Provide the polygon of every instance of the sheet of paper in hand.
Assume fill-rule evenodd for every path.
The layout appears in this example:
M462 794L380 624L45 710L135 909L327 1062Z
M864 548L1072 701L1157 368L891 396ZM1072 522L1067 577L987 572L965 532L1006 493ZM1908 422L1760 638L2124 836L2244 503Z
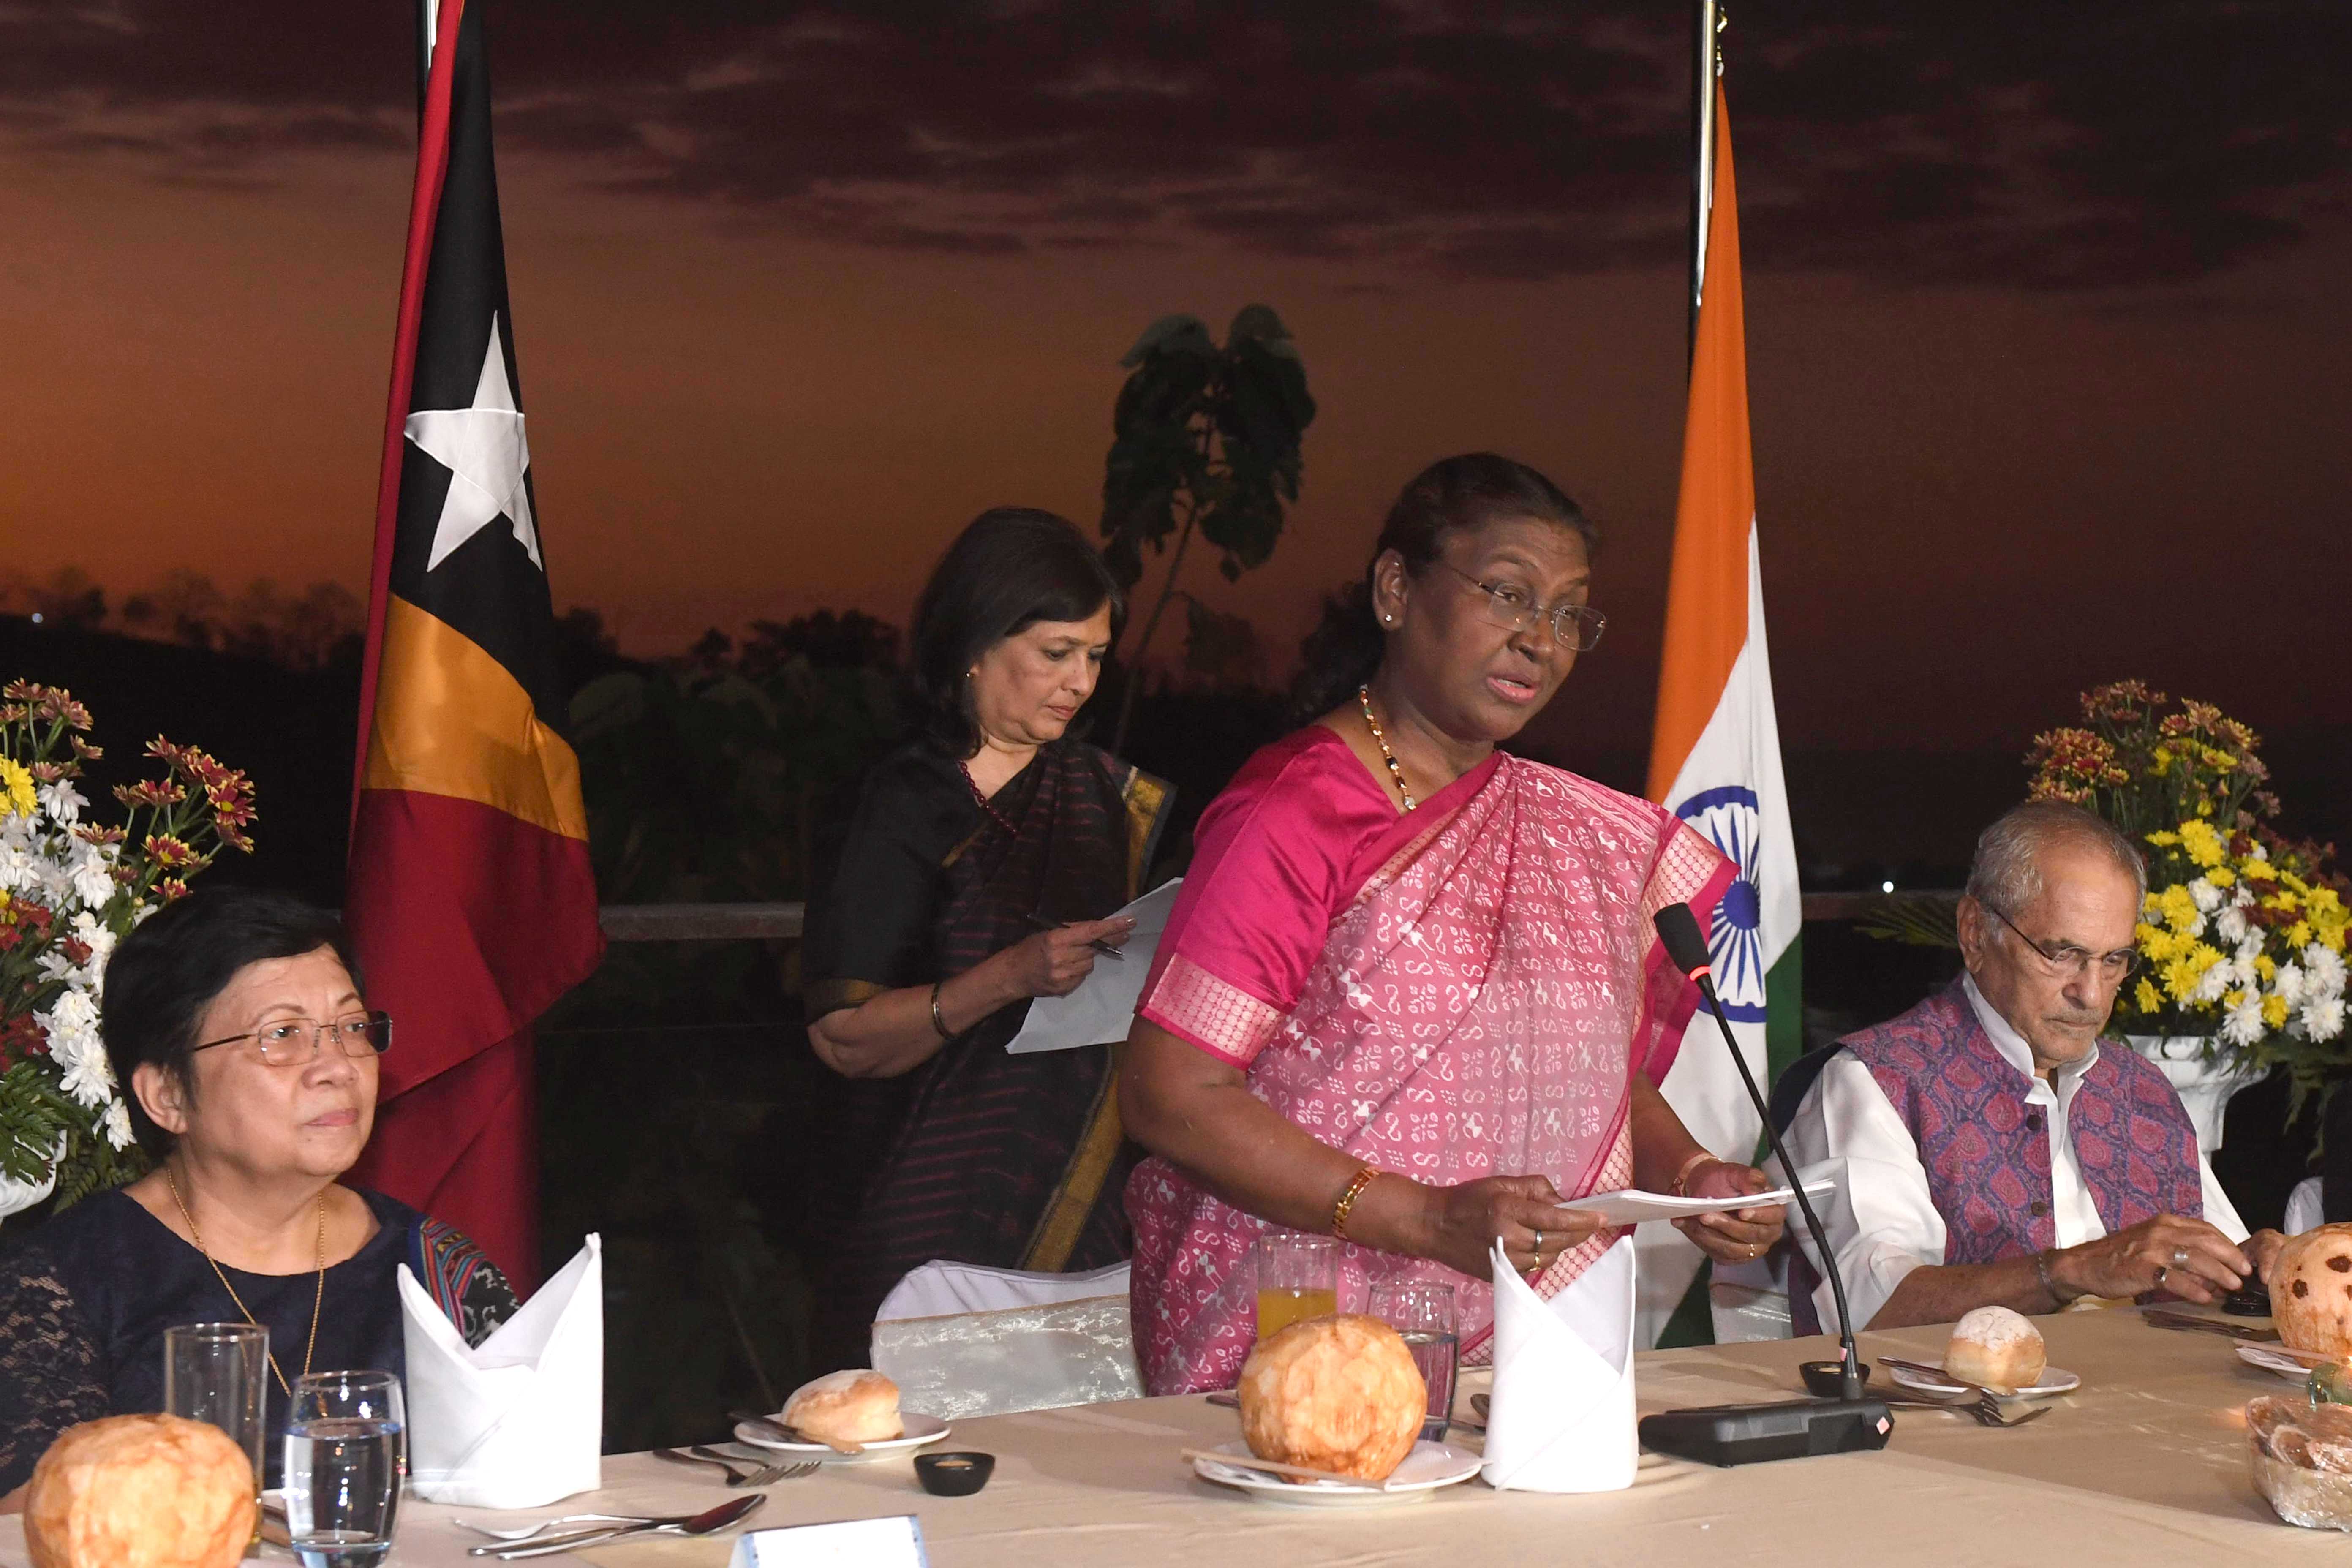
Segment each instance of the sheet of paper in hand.
M1785 1186L1731 1198L1681 1197L1631 1189L1589 1195L1561 1204L1559 1207L1599 1215L1609 1225L1620 1226L1790 1203L1794 1190ZM1833 1178L1821 1178L1804 1184L1807 1195L1817 1199L1836 1189Z
M1067 1049L1121 1042L1128 1037L1142 987L1182 879L1178 878L1115 912L1136 919L1136 930L1120 949L1120 959L1100 958L1086 981L1066 997L1038 997L1032 1002L1023 1027L1006 1046L1011 1054Z

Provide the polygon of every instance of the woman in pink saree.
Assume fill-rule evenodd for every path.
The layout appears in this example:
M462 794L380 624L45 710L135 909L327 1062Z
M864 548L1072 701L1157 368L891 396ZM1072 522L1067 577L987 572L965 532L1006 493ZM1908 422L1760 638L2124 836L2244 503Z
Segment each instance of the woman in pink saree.
M1153 1152L1129 1182L1134 1335L1146 1385L1155 1394L1233 1386L1255 1335L1251 1246L1269 1227L1339 1236L1344 1306L1374 1280L1430 1279L1455 1288L1465 1362L1489 1353L1493 1244L1547 1297L1559 1291L1622 1234L1562 1204L1626 1185L1727 1197L1764 1188L1762 1173L1702 1150L1656 1091L1696 997L1657 945L1650 917L1667 904L1688 901L1705 921L1733 870L1706 840L1655 805L1495 749L1540 710L1601 625L1588 604L1593 531L1572 502L1534 469L1483 453L1441 461L1412 481L1391 513L1363 589L1339 601L1307 649L1323 717L1255 756L1201 819L1192 867L1149 974L1118 1089L1129 1131ZM1781 1232L1777 1206L1677 1222L1706 1252L1729 1262L1759 1257Z

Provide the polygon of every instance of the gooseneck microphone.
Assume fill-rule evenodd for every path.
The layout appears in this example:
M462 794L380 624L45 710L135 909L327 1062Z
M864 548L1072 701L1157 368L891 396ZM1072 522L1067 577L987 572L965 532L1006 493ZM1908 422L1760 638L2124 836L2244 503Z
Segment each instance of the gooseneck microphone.
M1892 1429L1892 1416L1884 1402L1864 1398L1863 1376L1847 1300L1828 1238L1770 1116L1769 1106L1740 1050L1711 981L1710 954L1696 917L1686 902L1659 910L1654 922L1672 963L1698 985L1760 1120L1769 1148L1782 1167L1833 1293L1839 1322L1841 1354L1839 1398L1663 1412L1640 1422L1641 1440L1654 1449L1721 1465L1884 1447Z

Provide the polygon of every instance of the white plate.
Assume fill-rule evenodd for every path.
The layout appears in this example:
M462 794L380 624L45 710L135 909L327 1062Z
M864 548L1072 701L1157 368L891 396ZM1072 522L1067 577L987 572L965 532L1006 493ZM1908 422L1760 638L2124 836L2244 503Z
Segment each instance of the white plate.
M2294 1352L2272 1344L2240 1342L2234 1347L2240 1358L2248 1363L2298 1384L2307 1382L2313 1367Z
M1447 1445L1422 1439L1402 1462L1385 1486L1328 1480L1290 1481L1271 1473L1222 1464L1205 1458L1194 1459L1194 1469L1202 1479L1241 1489L1254 1500L1286 1506L1330 1507L1376 1507L1423 1500L1435 1489L1465 1481L1478 1474L1482 1462L1477 1454ZM1237 1440L1220 1445L1217 1451L1249 1458L1247 1444Z
M790 1443L760 1434L760 1429L747 1423L738 1425L733 1435L740 1443L777 1453L816 1458L827 1463L857 1464L905 1454L947 1436L951 1429L949 1424L936 1417L918 1413L901 1412L902 1435L898 1438L865 1444L863 1453L845 1456L822 1444Z
M2055 1367L2045 1367L2041 1378L2032 1384L2020 1388L2006 1397L2023 1398L2042 1397L2066 1393L2077 1388L2082 1381L2078 1374ZM1888 1367L1888 1371L1895 1382L1911 1389L1939 1395L1959 1395L1968 1393L1970 1385L1948 1381L1899 1367Z

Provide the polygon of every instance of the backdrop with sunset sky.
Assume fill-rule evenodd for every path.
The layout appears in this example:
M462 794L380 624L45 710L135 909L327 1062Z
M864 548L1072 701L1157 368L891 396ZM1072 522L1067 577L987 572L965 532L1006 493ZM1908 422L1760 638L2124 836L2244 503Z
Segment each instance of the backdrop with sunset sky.
M494 0L487 8L521 393L556 602L597 606L633 655L681 649L701 631L831 605L902 621L922 571L958 526L988 504L1036 503L1095 524L1118 356L1155 316L1271 303L1297 337L1322 413L1307 437L1305 492L1272 563L1227 588L1196 552L1189 585L1258 622L1277 678L1320 593L1358 571L1388 498L1429 458L1488 447L1539 465L1597 513L1608 534L1596 595L1612 622L1534 739L1562 761L1646 743L1682 421L1689 77L1684 8L1653 5L709 5ZM2352 722L2347 641L2352 124L2341 6L2326 1L1926 7L1754 2L1731 7L1727 83L1738 148L1758 480L1781 724L1792 749L2015 751L2091 683L2128 674L2213 700L2266 731ZM415 134L415 54L410 4L0 4L0 571L23 581L79 565L119 598L173 571L363 586Z

